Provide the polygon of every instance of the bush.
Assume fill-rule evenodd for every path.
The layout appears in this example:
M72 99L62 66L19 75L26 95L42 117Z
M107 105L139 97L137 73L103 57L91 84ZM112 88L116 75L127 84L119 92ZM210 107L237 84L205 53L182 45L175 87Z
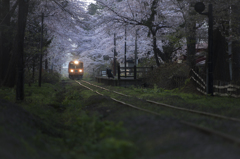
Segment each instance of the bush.
M130 159L134 158L135 153L135 149L134 144L131 143L131 142L123 140L119 140L114 138L106 138L106 139L101 141L99 145L98 145L100 153L99 154L98 158L111 159Z
M54 71L54 72L47 70L43 70L42 73L42 83L48 83L53 84L59 82L61 78L61 74L57 72ZM39 72L40 71L36 70L34 76L34 80L33 82L32 72L26 71L25 71L24 75L25 77L24 76L25 80L25 84L29 84L30 85L32 83L38 82L39 78Z
M146 80L144 81L147 83L152 87L153 87L155 83L157 86L158 87L166 89L172 89L176 88L176 84L175 86L176 81L175 81L174 77L182 77L182 79L187 79L188 75L189 77L189 72L190 70L186 63L179 64L177 63L168 63L163 65L162 65L159 67L150 72L145 76ZM182 84L184 85L184 81L186 80L183 80Z
M35 83L38 79L39 75L39 71L35 70L34 75L34 79L33 76L33 72L30 70L26 70L24 73L24 80L25 84Z
M57 72L51 72L43 71L42 74L42 82L45 83L49 83L53 84L59 82L61 78L61 74Z
M139 60L138 68L139 67L145 67L156 66L156 61L154 57L150 57L152 58L144 58Z

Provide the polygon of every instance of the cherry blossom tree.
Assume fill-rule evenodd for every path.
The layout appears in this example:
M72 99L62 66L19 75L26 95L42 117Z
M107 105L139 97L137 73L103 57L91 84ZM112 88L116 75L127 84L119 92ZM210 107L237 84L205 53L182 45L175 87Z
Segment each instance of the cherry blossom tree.
M31 27L33 21L35 22L39 22L38 26L41 26L41 14L44 13L44 38L53 42L50 49L44 52L45 59L50 59L55 58L60 60L53 60L56 65L60 66L63 64L65 55L66 53L71 51L73 47L72 46L76 40L78 35L79 36L83 35L82 30L86 30L90 24L88 22L88 16L85 9L86 3L76 0L66 0L62 1L52 0L32 0L24 1L29 7L29 9L25 9L25 13L23 13L27 20L19 19L18 20L19 0L4 0L4 2L0 1L1 7L6 7L6 9L0 11L1 15L0 18L1 26L10 29L5 32L6 29L1 29L0 40L0 58L1 62L0 71L0 82L4 85L11 86L15 86L16 70L16 62L18 55L18 51L16 51L16 45L20 43L17 38L18 34L15 30L14 24L18 21L23 22L25 20L26 24L22 26L22 30L34 29L34 27ZM30 46L34 39L38 42L38 38L31 38L31 39L32 41L26 41L29 39L27 36L24 44ZM59 44L61 50L64 50L64 53L60 51L58 47L52 45L57 43ZM28 58L29 54L26 54L25 59L31 59ZM9 36L6 41L2 40L7 37L5 36ZM28 48L24 51L31 52ZM24 28L28 25L28 29ZM59 51L59 54L55 54ZM37 32L37 30L33 32Z
M103 7L100 15L101 19L99 19L98 24L103 24L107 31L113 35L114 33L121 32L120 34L124 32L125 27L128 27L128 38L135 37L136 30L140 30L138 32L146 37L151 39L152 45L152 51L156 61L156 65L159 66L161 58L163 54L163 51L160 44L158 47L158 40L162 38L167 32L171 32L173 27L179 24L179 20L173 17L173 8L171 1L145 0L125 0L121 1L109 0L108 1L102 0L97 0L97 4Z

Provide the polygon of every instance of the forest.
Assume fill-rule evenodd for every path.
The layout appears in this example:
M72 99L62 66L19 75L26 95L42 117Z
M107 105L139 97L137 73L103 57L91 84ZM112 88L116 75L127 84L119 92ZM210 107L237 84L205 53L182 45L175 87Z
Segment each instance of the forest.
M103 56L113 57L116 51L116 58L118 62L123 62L125 51L128 59L149 60L153 60L155 68L173 62L185 55L187 64L191 68L196 67L196 55L197 51L196 44L208 44L208 20L207 16L200 15L194 10L194 6L198 0L98 0L94 1L68 0L0 0L0 87L16 87L18 100L23 100L24 96L23 92L24 90L23 83L30 83L39 82L41 73L46 72L60 72L63 65L71 59L76 59L84 61L85 70L91 75L92 70L100 67L107 62L103 60ZM213 5L214 28L213 47L214 52L213 56L214 80L238 82L240 77L240 52L239 54L240 42L239 37L240 31L239 0L233 0L229 1L221 0L214 1L210 0L203 0L207 12L209 2ZM207 48L204 52L204 56L208 55Z

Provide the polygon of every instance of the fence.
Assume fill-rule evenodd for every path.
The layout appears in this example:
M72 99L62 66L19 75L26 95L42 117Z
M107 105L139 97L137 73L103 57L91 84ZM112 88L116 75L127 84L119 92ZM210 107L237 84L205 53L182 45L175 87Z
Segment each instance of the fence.
M173 77L172 75L171 81L171 85L172 89L180 87L184 85L185 84L185 80L188 78L184 76L178 76L174 75Z
M106 69L104 70L101 68L97 68L99 69L93 70L94 74L94 76L107 76Z
M215 81L214 80L213 90L214 88L213 93L214 95L223 96L229 96L236 97L236 98L240 97L240 86L230 83L232 82ZM205 80L192 69L190 75L191 73L191 78L194 82L197 90L202 93L206 95L206 84Z
M240 97L240 86L229 83L231 82L226 82L217 81L213 82L216 84L213 85L214 89L214 95L225 96L229 96L236 97L236 98Z
M137 77L141 77L148 72L148 71L153 70L153 66L151 67L136 67L135 65L132 67L120 67L120 65L118 65L118 79L121 79L121 77L128 78L138 79L137 78Z
M196 88L198 91L204 94L206 94L206 83L202 76L201 76L197 73L196 72L196 71L192 69L190 72L190 77L191 75L190 79L194 81Z

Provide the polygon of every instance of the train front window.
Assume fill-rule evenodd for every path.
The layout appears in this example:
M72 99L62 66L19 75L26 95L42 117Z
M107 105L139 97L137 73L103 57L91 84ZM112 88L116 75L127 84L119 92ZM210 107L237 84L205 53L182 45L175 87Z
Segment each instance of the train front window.
M79 69L83 67L83 63L76 64L72 63L70 63L69 68L74 69Z

